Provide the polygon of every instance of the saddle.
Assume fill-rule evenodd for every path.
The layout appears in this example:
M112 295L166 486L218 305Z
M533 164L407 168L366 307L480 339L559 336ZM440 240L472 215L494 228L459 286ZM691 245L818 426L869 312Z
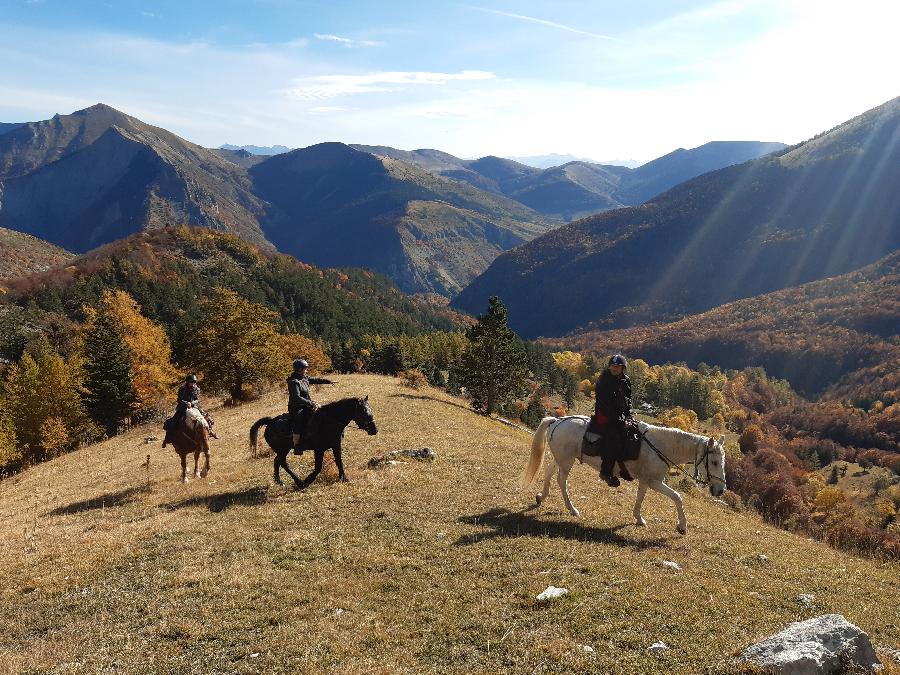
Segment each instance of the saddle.
M620 457L617 448L612 447L607 428L596 425L592 417L584 433L582 444L582 455L589 456L598 456L604 459L610 452L616 452L616 461L632 461L637 459L639 455L642 439L636 420L630 418L625 421L625 432L624 447Z

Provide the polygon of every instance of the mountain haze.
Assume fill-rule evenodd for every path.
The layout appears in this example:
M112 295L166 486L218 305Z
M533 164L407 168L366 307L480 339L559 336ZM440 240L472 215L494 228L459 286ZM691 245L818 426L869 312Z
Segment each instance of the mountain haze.
M900 99L895 99L809 141L753 161L709 173L677 186L642 206L611 211L566 225L501 257L453 301L458 308L477 312L491 295L500 295L510 308L510 324L525 336L561 335L594 321L608 328L669 319L704 310L735 299L752 296L854 270L872 262L900 247L900 148Z
M565 162L542 169L508 158L488 156L473 160L464 160L437 150L421 150L405 151L385 146L356 145L351 147L373 154L402 160L431 172L468 183L480 189L498 193L520 202L551 219L567 221L619 207L639 204L679 183L707 172L755 158L786 146L779 143L737 142L713 142L691 150L681 149L634 169L619 165L604 165L582 160Z

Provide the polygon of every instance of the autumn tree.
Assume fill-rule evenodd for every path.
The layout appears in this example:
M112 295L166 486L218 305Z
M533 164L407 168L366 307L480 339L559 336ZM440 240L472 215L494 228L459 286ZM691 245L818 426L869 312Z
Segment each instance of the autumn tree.
M487 414L493 413L509 402L525 395L527 377L526 356L519 340L507 324L507 310L499 298L491 296L487 313L479 316L477 322L468 328L466 333L469 343L462 354L460 366L457 370L457 377L460 385L465 387L472 399L473 407Z
M44 338L40 338L23 355L20 361L10 366L4 383L0 403L13 426L18 449L19 463L39 461L96 437L98 431L89 418L82 402L79 369L75 363L66 363Z
M302 335L292 333L280 336L281 348L288 359L292 361L297 358L305 358L309 364L309 372L316 375L332 371L332 361L319 343L312 339Z
M114 436L123 422L131 416L136 400L130 354L117 320L104 304L95 314L86 329L83 341L84 397L87 409L91 416L105 431L108 436Z
M170 342L165 330L158 324L144 316L139 305L128 293L119 290L105 293L102 298L102 305L116 320L129 353L135 399L135 412L140 416L149 412L166 400L174 398L174 388L180 378L177 370L173 364Z
M189 358L203 374L204 383L211 389L226 388L234 401L244 398L246 386L276 379L290 373L292 356L283 351L282 336L275 330L279 319L275 312L252 302L230 290L219 288L202 303Z

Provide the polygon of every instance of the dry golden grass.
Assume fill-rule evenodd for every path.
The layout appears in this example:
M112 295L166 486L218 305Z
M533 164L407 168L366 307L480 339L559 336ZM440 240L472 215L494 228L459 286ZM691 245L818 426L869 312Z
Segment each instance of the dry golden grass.
M255 418L282 410L285 397L273 394L245 407L215 411L221 440L215 443L210 478L181 485L176 454L142 442L159 431L147 427L49 462L0 484L0 672L144 672L527 673L535 672L676 673L734 673L729 656L795 620L830 612L840 613L869 632L876 645L899 649L900 566L848 555L770 527L752 515L730 512L700 491L686 496L690 534L677 536L671 502L652 494L644 505L649 528L632 527L633 485L612 492L584 467L575 469L570 491L586 518L579 523L566 515L556 485L542 511L526 510L534 496L516 487L530 441L528 434L472 413L460 401L434 389L409 390L392 377L340 376L338 386L320 391L322 401L368 393L380 430L375 438L349 427L344 455L351 484L320 480L304 493L271 485L272 455L251 460L245 435ZM367 459L390 450L433 447L437 460L366 469ZM534 597L551 583L571 590L563 599L541 605ZM649 655L647 647L660 639L672 648L661 656ZM805 610L796 601L799 593L815 594L814 607ZM146 493L147 470L141 466L149 452L152 491ZM680 573L660 567L663 559L680 563ZM289 458L307 472L312 458Z

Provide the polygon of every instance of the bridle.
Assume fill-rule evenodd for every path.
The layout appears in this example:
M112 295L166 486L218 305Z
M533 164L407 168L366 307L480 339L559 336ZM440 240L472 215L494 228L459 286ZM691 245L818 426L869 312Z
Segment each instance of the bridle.
M709 464L711 451L715 444L714 438L710 437L703 445L703 453L695 459L694 466L694 472L692 476L679 465L675 463L671 460L650 441L643 430L638 429L641 439L666 463L668 467L673 468L680 472L697 484L706 485L711 485ZM707 479L701 479L699 469L702 464L704 466ZM712 476L713 479L720 481L724 484L725 482L724 476Z
M367 414L368 418L365 422L359 418L354 419L354 421L357 425L359 429L363 430L372 435L377 428L375 422L374 416L370 411L366 410L365 404L363 404L363 409Z

